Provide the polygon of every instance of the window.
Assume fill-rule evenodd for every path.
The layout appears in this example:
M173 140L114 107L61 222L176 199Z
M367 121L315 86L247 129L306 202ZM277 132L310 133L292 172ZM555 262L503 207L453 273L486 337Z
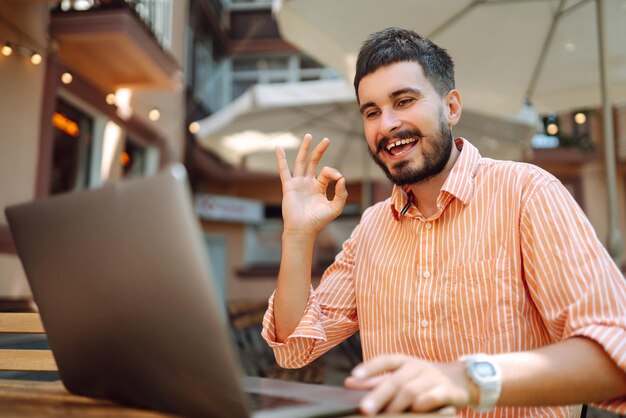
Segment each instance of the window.
M55 194L78 190L87 187L89 183L90 163L90 158L92 150L93 118L60 98L57 101L56 109L51 122L54 126L53 143L53 158L50 189L50 194Z
M120 161L122 168L123 177L142 177L146 171L146 147L143 146L130 138L126 138L124 150L120 157Z

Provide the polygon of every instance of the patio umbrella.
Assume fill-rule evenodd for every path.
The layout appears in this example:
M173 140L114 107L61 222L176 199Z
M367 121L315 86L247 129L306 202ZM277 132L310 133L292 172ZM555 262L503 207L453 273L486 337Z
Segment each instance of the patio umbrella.
M323 63L352 79L357 52L362 42L370 33L388 26L399 26L413 29L449 51L455 62L458 88L463 95L465 108L497 115L515 115L527 99L542 112L555 112L600 107L604 108L605 159L609 208L609 230L608 249L618 263L623 247L618 219L614 135L610 102L626 100L626 0L460 0L456 1L428 0L396 0L390 3L371 0L274 0L273 7L281 33L284 38Z
M324 80L295 83L275 84L260 84L252 87L227 107L199 122L200 128L196 136L198 143L232 164L252 171L276 173L277 169L274 153L275 145L282 145L286 150L288 160L293 162L302 137L307 133L312 133L314 140L330 137L331 145L319 165L337 167L348 181L361 180L366 185L371 179L384 179L384 175L369 156L363 131L362 120L352 87L343 80ZM489 116L465 110L460 125L452 130L455 135L469 138L488 157L521 160L529 149L534 130L532 126L499 117Z

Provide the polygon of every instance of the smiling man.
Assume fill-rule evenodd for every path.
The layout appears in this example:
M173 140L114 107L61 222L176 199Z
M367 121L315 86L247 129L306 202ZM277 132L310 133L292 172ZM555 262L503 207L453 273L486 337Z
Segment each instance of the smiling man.
M462 99L454 84L453 62L446 51L411 31L391 28L373 34L361 48L354 82L370 154L395 185L390 198L369 208L316 289L311 288L311 267L314 242L318 232L341 213L347 197L344 179L335 168L325 167L317 174L318 162L330 143L326 138L311 150L312 137L305 136L291 173L282 148L276 151L283 192L283 251L277 287L265 316L263 335L274 350L279 365L292 368L304 366L359 330L365 359L345 382L348 387L371 390L360 405L364 413L432 410L454 405L464 417L486 412L495 417L580 417L580 403L601 402L601 406L626 414L626 287L624 279L597 238L586 217L557 179L533 165L483 158L467 139L453 137L452 130L461 117ZM337 181L333 200L327 200L326 191L331 180Z

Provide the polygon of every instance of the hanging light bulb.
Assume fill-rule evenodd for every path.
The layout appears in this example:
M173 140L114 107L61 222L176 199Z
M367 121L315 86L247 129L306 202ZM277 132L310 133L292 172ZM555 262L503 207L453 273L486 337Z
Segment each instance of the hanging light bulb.
M129 165L131 161L131 158L128 152L126 151L124 151L120 156L120 162L123 167L125 167Z
M151 121L158 121L160 118L160 111L156 108L154 108L150 110L148 116Z
M116 101L116 97L114 93L110 93L108 94L107 94L105 99L107 104L112 105L114 105Z
M3 55L8 57L13 53L13 49L10 43L7 42L1 49L2 56Z
M39 65L42 61L42 56L39 54L35 52L31 55L30 60L33 65Z
M574 118L576 123L580 125L586 123L587 119L586 115L582 112L577 112L579 113L576 113Z
M558 125L555 123L549 123L546 128L546 132L550 135L554 136L558 134L559 130Z
M197 122L191 122L188 128L190 133L195 134L196 134L199 132L200 128L200 124Z
M73 81L73 77L71 73L69 72L64 72L61 77L61 81L65 84L69 84Z

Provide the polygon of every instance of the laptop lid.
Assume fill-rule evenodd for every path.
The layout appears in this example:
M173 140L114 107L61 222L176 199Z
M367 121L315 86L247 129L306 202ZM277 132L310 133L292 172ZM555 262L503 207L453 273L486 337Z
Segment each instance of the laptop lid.
M356 410L361 393L338 388L308 390L306 385L296 385L255 378L240 379L240 370L217 295L194 213L184 167L176 163L155 176L111 184L98 189L57 196L7 208L5 212L58 366L61 379L68 390L77 394L114 400L121 403L189 416L246 417L250 414L242 387L251 392L289 396L290 389L295 397L312 401L317 398L319 405L306 404L257 412L253 416L316 416Z

